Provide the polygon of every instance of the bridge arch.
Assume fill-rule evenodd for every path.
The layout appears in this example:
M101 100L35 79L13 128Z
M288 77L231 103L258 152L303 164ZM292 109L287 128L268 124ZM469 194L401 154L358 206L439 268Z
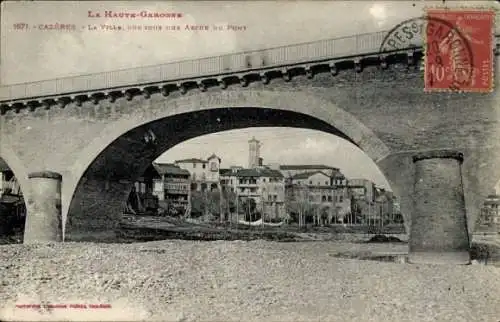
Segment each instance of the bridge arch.
M120 118L112 122L87 145L78 155L75 162L65 177L62 189L62 201L63 223L69 218L70 227L77 227L72 218L78 218L88 215L96 204L89 195L98 193L108 195L107 205L114 209L121 209L131 188L131 183L140 176L147 166L168 149L184 141L201 135L233 129L254 127L277 126L295 127L315 129L334 134L347 140L356 145L362 150L375 162L384 159L390 152L389 148L368 128L352 115L330 101L301 91L269 90L253 90L248 88L235 90L215 90L203 93L191 93L164 98L158 94L146 99L138 96L133 103L134 108L121 114ZM158 144L151 148L144 140L144 136L152 132Z

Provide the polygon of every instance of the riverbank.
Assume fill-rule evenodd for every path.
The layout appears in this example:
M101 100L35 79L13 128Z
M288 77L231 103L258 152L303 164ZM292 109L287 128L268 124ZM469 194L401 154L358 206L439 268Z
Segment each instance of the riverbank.
M200 321L394 321L497 321L500 311L497 294L500 287L500 269L482 265L454 266L413 265L376 261L339 258L338 253L407 253L407 244L380 244L329 242L305 242L285 243L261 241L222 241L206 242L170 240L144 243L126 244L63 243L47 245L0 245L0 303L4 304L0 316L2 322L12 318L28 320L46 319L53 321L67 320ZM52 303L111 304L111 309L52 309L51 313L43 310L14 308L16 304L39 303Z

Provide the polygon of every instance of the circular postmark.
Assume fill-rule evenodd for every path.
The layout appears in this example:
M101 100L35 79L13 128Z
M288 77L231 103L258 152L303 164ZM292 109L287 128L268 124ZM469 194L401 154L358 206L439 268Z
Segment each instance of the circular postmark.
M432 88L433 84L445 82L449 90L458 91L464 87L470 86L473 80L473 74L474 70L473 61L473 53L469 43L458 28L448 21L437 17L424 16L406 20L400 23L391 29L384 38L381 45L379 54L382 56L388 55L405 50L410 50L422 46L424 49L425 71L425 85Z

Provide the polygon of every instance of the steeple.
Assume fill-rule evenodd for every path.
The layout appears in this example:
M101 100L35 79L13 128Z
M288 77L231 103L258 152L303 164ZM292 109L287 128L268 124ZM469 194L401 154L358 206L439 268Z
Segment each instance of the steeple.
M251 137L253 138L247 142L249 142L249 157L248 168L253 169L251 168L255 168L259 165L260 151L260 145L261 147L260 141L256 140L255 137Z

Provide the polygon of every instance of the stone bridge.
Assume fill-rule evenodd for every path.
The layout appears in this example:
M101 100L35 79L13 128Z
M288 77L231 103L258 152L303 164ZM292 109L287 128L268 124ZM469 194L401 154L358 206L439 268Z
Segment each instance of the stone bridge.
M111 72L0 87L0 156L11 168L19 179L28 207L25 236L25 243L60 239L62 235L97 229L112 229L117 223L133 183L151 162L170 148L188 139L210 133L237 128L279 126L316 129L344 138L361 148L380 167L396 195L400 196L407 229L411 226L410 249L416 261L430 261L417 257L423 252L442 254L444 248L453 262L467 262L463 251L466 247L482 202L500 177L500 108L498 90L491 93L425 93L421 66L422 48L401 49L381 55L378 49L386 32L297 45ZM147 143L146 137L152 131L157 139L155 144ZM62 227L55 229L58 224L57 213L62 214ZM494 72L498 74L498 59L496 55ZM463 184L465 200L460 196ZM464 204L468 220L465 224Z

